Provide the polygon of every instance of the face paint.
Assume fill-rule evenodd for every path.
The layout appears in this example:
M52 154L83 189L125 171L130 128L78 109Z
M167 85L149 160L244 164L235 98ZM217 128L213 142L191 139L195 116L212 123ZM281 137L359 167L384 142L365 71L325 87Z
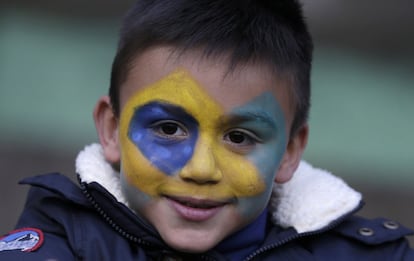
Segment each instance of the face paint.
M198 125L195 119L179 107L170 104L157 102L151 102L136 110L131 120L128 136L135 144L146 158L156 167L167 175L172 175L182 168L192 156L193 151L198 135Z
M245 105L234 109L231 114L237 119L237 127L254 131L261 141L251 153L245 156L257 167L266 185L266 189L261 193L252 197L239 199L238 208L244 218L252 218L258 213L260 213L260 206L263 206L263 202L267 203L270 198L276 171L283 157L287 143L285 127L285 118L282 110L271 93L264 93Z
M265 183L273 182L273 180L269 179L277 168L283 156L287 143L285 128L285 121L283 112L271 93L264 93L253 100L244 106L237 108L232 111L232 115L236 115L247 120L240 122L238 127L253 130L259 136L262 141L255 150L247 156L254 164L265 179ZM272 154L272 158L268 156Z
M227 113L185 71L176 71L157 82L140 90L129 99L122 112L120 126L120 141L122 145L121 169L125 187L129 195L134 194L131 186L137 190L135 197L145 195L151 197L166 196L194 196L198 198L214 200L232 200L237 199L242 212L248 213L250 208L255 208L256 201L261 201L269 197L275 173L286 146L284 119L283 114L272 94L265 93L257 97L250 102Z

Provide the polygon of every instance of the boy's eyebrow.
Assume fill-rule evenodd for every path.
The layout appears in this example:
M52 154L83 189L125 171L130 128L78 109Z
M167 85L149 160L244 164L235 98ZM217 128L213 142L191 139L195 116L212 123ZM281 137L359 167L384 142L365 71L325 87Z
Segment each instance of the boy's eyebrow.
M193 121L197 123L199 123L198 122L190 112L186 111L186 109L180 105L178 105L162 100L155 100L145 104L144 106L154 106L152 110L152 111L156 111L166 113L170 115L174 115L174 117L181 117L184 119Z
M223 116L222 122L223 122L230 125L235 125L247 122L259 122L264 124L271 128L276 129L276 124L275 120L266 113L258 112L245 112L241 113L233 114Z
M169 101L160 100L156 100L146 104L146 105L150 104L154 105L158 105L164 111L168 113L180 115L186 114L184 115L191 115L185 109L185 108L180 105L177 105L173 103L167 102Z

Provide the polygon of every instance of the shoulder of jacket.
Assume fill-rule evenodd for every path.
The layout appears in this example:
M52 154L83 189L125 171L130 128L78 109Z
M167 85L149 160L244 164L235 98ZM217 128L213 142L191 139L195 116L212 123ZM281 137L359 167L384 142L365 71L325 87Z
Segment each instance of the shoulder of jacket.
M377 245L398 240L410 235L414 234L414 231L405 227L397 222L392 220L383 218L369 219L357 216L352 216L346 220L333 230L341 235L355 240L368 245Z
M89 205L89 201L86 199L81 190L75 183L66 176L59 173L50 173L26 178L20 181L19 184L30 185L34 188L40 189L44 193L39 193L36 195L40 196L40 194L44 196L48 195L66 199L72 202L82 205Z

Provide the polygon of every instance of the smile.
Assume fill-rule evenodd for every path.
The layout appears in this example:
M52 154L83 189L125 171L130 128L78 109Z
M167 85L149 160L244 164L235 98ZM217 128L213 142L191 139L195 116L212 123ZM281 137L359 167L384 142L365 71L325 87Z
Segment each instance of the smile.
M167 200L172 209L174 209L177 214L184 219L189 221L196 222L200 222L205 221L213 217L230 202L224 202L209 200L191 198L183 197L166 197Z

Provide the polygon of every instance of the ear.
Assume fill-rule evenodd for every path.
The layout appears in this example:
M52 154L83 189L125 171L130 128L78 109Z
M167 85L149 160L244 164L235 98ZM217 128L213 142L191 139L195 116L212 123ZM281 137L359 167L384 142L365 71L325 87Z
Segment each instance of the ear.
M107 161L113 164L116 164L120 162L120 152L118 136L118 117L114 114L110 100L109 96L102 96L98 101L95 107L93 114L95 125L99 138L101 144L103 148L104 156Z
M280 183L285 183L291 179L298 166L300 162L308 140L309 128L308 124L305 124L299 129L293 137L290 137L285 154L279 167L278 172L275 178L275 182Z

